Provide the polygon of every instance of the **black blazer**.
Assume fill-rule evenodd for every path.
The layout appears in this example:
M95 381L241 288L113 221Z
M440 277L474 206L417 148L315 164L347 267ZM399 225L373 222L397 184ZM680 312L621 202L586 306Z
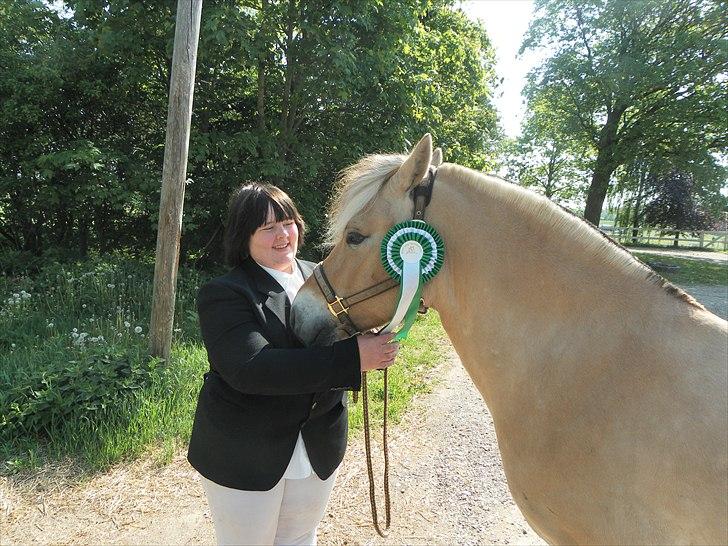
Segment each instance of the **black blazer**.
M313 469L322 480L328 478L341 462L346 448L348 420L344 389L359 390L361 380L358 347L355 337L339 341L328 347L303 348L288 326L290 307L285 291L270 275L250 258L242 265L202 286L198 293L197 302L201 330L210 365L199 395L188 455L190 464L208 479L223 486L245 490L270 490L280 479L288 466L300 430ZM312 273L314 263L297 261L305 279Z

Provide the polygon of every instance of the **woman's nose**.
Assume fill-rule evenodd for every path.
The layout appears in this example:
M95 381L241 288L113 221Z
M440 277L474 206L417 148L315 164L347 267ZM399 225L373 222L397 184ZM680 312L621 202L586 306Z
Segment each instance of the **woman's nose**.
M288 227L282 224L278 224L275 231L277 237L285 237L289 236L289 231Z

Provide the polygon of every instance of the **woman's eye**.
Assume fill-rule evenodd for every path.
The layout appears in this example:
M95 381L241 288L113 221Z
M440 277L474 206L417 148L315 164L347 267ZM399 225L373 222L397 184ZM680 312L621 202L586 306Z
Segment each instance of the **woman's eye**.
M352 231L347 234L346 239L347 244L353 245L357 245L364 241L367 237L360 233Z

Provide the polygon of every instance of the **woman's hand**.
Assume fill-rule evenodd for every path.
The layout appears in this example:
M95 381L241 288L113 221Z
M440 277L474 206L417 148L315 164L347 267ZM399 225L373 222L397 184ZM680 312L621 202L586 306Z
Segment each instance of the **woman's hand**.
M361 371L364 372L377 369L383 369L388 367L393 364L399 349L399 342L391 342L395 334L389 333L380 335L364 334L357 337L357 341L359 350Z

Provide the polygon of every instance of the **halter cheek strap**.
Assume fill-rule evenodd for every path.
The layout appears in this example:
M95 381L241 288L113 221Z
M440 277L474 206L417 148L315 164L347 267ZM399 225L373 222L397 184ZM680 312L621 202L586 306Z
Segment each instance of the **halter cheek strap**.
M349 308L354 305L398 286L398 282L391 277L373 286L363 290L345 298L338 297L332 288L322 266L320 264L314 268L314 277L319 287L327 302L327 306L329 310L342 324L346 332L350 335L354 335L360 331L354 324L348 313Z

